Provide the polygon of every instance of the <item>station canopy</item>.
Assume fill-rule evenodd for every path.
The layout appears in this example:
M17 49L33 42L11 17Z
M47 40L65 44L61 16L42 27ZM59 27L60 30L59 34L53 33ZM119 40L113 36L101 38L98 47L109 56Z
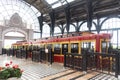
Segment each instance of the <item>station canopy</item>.
M88 11L92 11L89 13L92 13L92 17L93 19L100 18L108 16L112 16L116 15L120 13L120 0L24 0L24 1L37 8L43 15L44 19L43 18L44 22L45 22L49 24L51 23L51 21L49 13L53 10L54 10L55 14L55 23L56 25L60 25L62 22L62 24L66 24L66 15L65 11L66 7L69 7L70 11L71 23L73 23L77 21L86 21L86 20L88 16ZM88 4L89 3L91 3L92 4L90 8ZM89 10L90 9L92 10Z

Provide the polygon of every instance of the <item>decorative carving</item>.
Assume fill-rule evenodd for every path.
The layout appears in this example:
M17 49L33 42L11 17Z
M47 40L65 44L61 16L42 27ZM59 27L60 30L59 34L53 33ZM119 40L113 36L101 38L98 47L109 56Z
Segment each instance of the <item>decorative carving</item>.
M16 13L15 14L14 13L10 19L9 24L9 25L13 27L23 27L23 25L22 18L18 15L20 14Z

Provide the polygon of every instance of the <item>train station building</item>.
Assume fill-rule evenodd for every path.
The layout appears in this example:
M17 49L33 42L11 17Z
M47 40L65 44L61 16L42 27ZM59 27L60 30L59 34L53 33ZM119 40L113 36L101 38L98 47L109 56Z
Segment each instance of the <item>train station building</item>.
M120 35L119 37L120 31L120 0L0 0L0 80L4 80L8 79L13 80L119 80L120 78Z

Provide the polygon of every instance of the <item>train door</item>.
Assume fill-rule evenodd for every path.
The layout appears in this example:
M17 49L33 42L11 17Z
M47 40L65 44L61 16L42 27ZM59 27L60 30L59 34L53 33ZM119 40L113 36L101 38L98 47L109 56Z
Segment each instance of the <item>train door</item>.
M62 54L66 54L64 53L68 52L68 44L66 43L64 44L62 44Z
M61 44L57 43L59 44L54 44L54 54L59 54L60 56L61 52Z
M81 45L81 54L84 54L85 52L86 56L85 55L86 58L87 68L90 69L94 68L96 65L94 53L95 49L95 41L85 41L87 42L82 42Z
M106 54L107 50L107 42L106 41L102 41L101 44L101 52L105 52Z
M32 54L33 46L32 44L30 45L29 46L28 51L29 49L28 57L31 58L32 58Z
M112 46L111 44L110 46L110 42L111 36L107 35L105 37L103 34L101 38L98 38L97 42L98 40L99 42L98 51L102 53L109 53L108 49L113 47Z
M64 55L63 57L61 50L62 50L61 46L62 47L60 43L55 43L54 46L54 62L58 62L63 63Z
M108 53L109 43L109 41L101 41L101 52L106 53Z
M46 54L47 55L47 61L50 62L50 59L52 60L52 62L55 60L53 59L54 54L53 54L52 48L53 48L53 44L46 44L46 47L48 49L48 54ZM51 59L52 58L52 59Z
M44 61L46 61L46 57L45 50L45 44L40 43L42 44L40 44L40 48L41 52L40 50L41 58L41 60Z

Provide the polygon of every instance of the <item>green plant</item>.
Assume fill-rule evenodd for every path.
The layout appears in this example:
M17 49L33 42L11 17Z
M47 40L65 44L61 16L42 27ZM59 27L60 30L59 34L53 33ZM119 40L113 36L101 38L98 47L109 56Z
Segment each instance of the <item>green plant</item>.
M0 79L7 79L13 77L15 77L20 78L22 74L23 70L22 70L17 66L19 65L12 65L12 61L11 60L10 64L6 63L5 67L0 67Z

